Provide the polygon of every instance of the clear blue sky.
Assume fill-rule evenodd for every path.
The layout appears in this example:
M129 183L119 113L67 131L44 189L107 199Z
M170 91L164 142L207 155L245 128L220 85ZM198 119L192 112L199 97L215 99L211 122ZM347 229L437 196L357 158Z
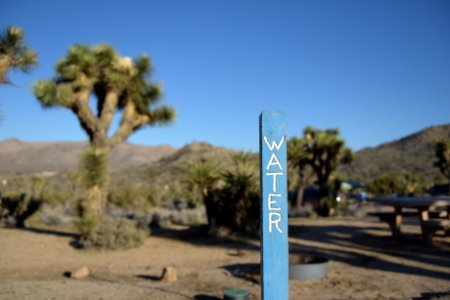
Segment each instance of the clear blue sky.
M124 56L135 56L147 52L152 58L156 69L153 79L163 82L165 103L176 107L177 119L170 127L156 128L147 127L131 136L129 142L148 145L168 144L178 147L196 140L237 149L257 151L258 147L258 118L261 110L281 110L286 112L288 120L288 137L301 134L304 127L310 125L318 128L339 127L349 146L355 150L393 140L430 126L450 123L450 1L391 1L277 1L243 0L93 1L37 1L3 0L0 4L0 28L15 24L25 30L27 44L39 52L39 66L29 74L14 72L9 77L18 87L0 85L0 104L4 119L0 127L0 140L14 137L26 141L78 141L87 139L74 115L65 109L42 109L31 92L31 85L39 79L52 77L54 65L74 43L110 43Z

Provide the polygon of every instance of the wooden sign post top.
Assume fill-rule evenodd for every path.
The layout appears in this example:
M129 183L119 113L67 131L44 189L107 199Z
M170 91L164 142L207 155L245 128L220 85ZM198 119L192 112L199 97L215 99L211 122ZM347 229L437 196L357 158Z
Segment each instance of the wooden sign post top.
M286 142L286 118L284 113L278 112L266 111L261 114L260 119L260 136L261 188L261 269L262 279L261 292L263 300L288 300L288 295L288 223L287 200L287 165Z

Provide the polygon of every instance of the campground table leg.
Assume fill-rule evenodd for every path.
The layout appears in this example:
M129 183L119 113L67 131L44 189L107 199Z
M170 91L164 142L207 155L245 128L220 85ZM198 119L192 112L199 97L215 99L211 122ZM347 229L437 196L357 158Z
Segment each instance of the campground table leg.
M421 222L429 220L429 217L428 208L422 208L424 209L420 209L420 216Z
M402 207L400 206L395 206L395 218L392 230L393 231L393 235L396 236L400 235L401 230L402 216Z
M447 219L450 219L450 206L447 206ZM446 230L445 229L445 234L446 236L450 236L450 228Z
M428 209L419 209L421 225L421 230L422 236L424 240L427 244L431 244L432 242L432 237L434 232L432 229L431 231L424 225L424 221L430 220L429 219Z

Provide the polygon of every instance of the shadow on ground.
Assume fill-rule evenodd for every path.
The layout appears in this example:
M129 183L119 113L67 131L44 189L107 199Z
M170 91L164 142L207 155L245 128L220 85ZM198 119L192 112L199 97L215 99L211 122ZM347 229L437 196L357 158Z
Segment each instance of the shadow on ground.
M259 241L256 237L252 236L232 235L224 237L219 237L213 234L210 234L205 226L194 226L183 229L179 229L167 228L167 227L152 229L152 236L154 236L186 242L189 243L200 246L213 247L220 247L231 250L227 253L231 256L236 256L245 255L243 251L259 251Z
M28 231L33 233L49 235L53 235L61 237L70 237L74 239L78 239L80 234L63 231L54 230L48 229L42 229L31 227L27 227L25 228L19 228L17 229Z
M424 244L418 235L411 235L400 240L392 238L389 234L389 228L380 226L378 221L365 220L366 226L350 221L341 220L337 222L330 219L329 225L327 219L316 223L310 221L294 220L289 227L290 241L290 253L306 255L323 256L330 260L368 269L424 276L441 279L450 280L450 245L449 238L440 238L431 246ZM245 255L245 251L259 251L259 242L257 237L244 237L237 235L219 237L209 234L205 226L194 226L185 228L158 228L152 229L152 236L182 241L200 246L211 247L220 247L228 250L228 255L233 256ZM254 282L258 282L247 269L256 267L256 265L231 265L222 267L233 275ZM74 233L55 230L31 228L22 228L24 230L39 234L48 234L63 237L71 237L74 241L80 236ZM154 278L140 278L154 280ZM320 245L326 243L326 247Z
M443 240L431 246L424 244L417 235L401 239L395 239L386 235L385 228L374 226L363 227L359 226L352 226L350 222L348 225L315 225L311 224L303 225L294 225L288 226L291 238L290 249L290 254L315 255L324 256L332 261L336 261L359 267L363 267L368 269L419 275L442 279L450 279L450 245ZM329 248L304 244L302 240L333 245ZM413 263L399 262L390 258L406 260L427 264L426 268ZM443 271L435 270L434 266L447 267L449 271ZM383 258L372 253L381 254Z
M422 293L421 296L412 298L412 300L446 300L450 299L450 290L443 292L432 292Z
M135 276L137 278L153 281L157 281L157 282L161 281L161 276L157 276L147 275L140 274Z
M220 300L222 299L214 296L205 295L201 294L199 295L195 295L193 299L196 300Z
M243 263L239 264L235 264L222 266L222 268L226 270L232 275L235 277L249 281L256 284L260 284L261 278L260 268L260 264L252 263Z

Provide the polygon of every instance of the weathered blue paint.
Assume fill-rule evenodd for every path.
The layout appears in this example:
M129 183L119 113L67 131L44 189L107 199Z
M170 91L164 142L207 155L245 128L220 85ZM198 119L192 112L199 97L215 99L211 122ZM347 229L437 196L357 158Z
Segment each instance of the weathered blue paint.
M284 113L280 112L264 111L260 117L260 151L261 173L261 269L262 280L261 291L263 300L288 300L288 269L289 265L288 258L288 222L287 199L287 178L286 129L286 118Z

